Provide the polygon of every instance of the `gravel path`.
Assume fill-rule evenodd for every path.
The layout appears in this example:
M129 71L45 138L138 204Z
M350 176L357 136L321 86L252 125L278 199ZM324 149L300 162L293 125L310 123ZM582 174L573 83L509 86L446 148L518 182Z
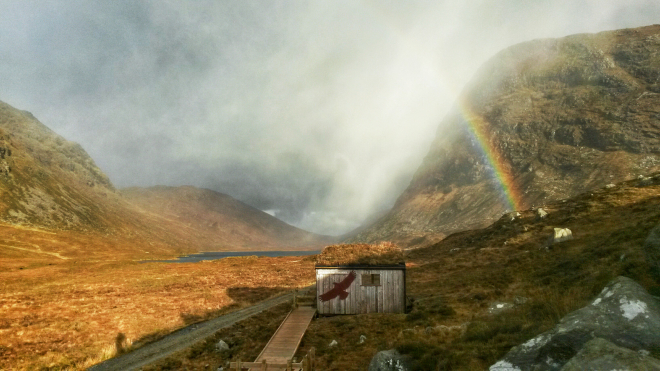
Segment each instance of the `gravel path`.
M207 321L194 324L176 331L155 342L148 344L133 351L107 360L88 369L94 371L135 370L168 356L212 335L219 330L234 324L272 307L292 300L294 294L292 292L269 299L254 305Z

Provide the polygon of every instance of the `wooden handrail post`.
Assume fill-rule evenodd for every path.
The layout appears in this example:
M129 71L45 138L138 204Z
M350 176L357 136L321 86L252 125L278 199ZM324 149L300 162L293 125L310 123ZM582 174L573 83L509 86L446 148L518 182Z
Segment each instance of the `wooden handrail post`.
M242 371L241 361L240 358L237 361L237 371Z
M290 358L287 362L287 364L286 371L292 371L292 361Z
M293 304L293 308L296 308L297 306L297 301L298 289L294 289Z
M267 371L268 366L266 361L265 358L262 362L262 371Z

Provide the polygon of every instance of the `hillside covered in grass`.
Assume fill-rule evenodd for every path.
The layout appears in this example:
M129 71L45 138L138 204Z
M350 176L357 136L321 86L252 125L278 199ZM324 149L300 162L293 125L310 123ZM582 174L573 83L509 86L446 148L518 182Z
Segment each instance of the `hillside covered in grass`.
M590 303L609 281L618 276L629 277L640 283L653 295L660 296L660 282L653 279L643 247L650 231L660 223L660 173L643 180L633 180L602 188L542 206L549 214L539 219L536 208L504 216L488 227L454 234L432 246L406 253L408 294L414 302L410 311L404 314L375 314L323 317L314 320L304 337L297 356L301 357L314 347L319 358L318 369L330 371L365 370L377 351L396 349L408 358L413 370L484 370L501 358L512 348L552 328L567 314ZM183 353L150 367L151 370L170 370L182 367L202 367L209 362L221 366L225 361L254 358L269 339L264 336L261 342L247 341L255 327L240 325L242 336L232 331L223 332ZM548 243L556 227L572 229L574 239L554 244ZM212 344L221 339L228 340L232 351L223 356L216 353ZM280 322L274 321L269 328L260 322L258 331L274 332ZM505 303L507 310L497 311L498 305ZM657 348L651 355L658 357L660 352ZM361 334L367 339L360 344ZM339 345L329 346L334 339Z
M534 209L504 216L487 228L457 233L430 247L411 251L406 257L408 268L408 295L415 299L411 313L398 315L365 315L321 318L315 322L303 340L303 352L313 346L319 350L325 370L363 369L377 351L394 348L410 357L415 370L484 370L501 358L510 349L553 327L564 315L589 303L609 281L618 276L626 276L642 284L654 295L660 295L660 283L653 279L642 247L651 230L660 223L660 176L656 174L650 181L631 180L609 188L602 188L542 206L549 214L541 220ZM574 239L552 245L547 244L555 227L572 229ZM492 307L498 303L513 303L511 310L492 315ZM362 333L369 339L363 344L356 345ZM340 343L338 347L330 348L329 343L334 338Z

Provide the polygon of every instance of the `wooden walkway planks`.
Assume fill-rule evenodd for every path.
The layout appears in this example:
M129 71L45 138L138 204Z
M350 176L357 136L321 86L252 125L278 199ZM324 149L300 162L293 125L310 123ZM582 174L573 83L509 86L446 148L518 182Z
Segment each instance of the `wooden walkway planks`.
M301 340L307 329L316 311L315 308L302 306L292 310L277 330L261 353L254 362L261 362L265 360L270 364L286 364L294 355L297 350Z

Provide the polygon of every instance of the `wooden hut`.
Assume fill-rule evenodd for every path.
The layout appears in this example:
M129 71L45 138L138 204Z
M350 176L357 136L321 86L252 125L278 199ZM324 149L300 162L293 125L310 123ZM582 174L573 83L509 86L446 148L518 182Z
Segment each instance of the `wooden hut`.
M405 311L406 295L406 269L401 250L389 243L375 245L359 244L327 246L320 255L316 263L317 309L318 313L325 315L371 313L401 313Z

